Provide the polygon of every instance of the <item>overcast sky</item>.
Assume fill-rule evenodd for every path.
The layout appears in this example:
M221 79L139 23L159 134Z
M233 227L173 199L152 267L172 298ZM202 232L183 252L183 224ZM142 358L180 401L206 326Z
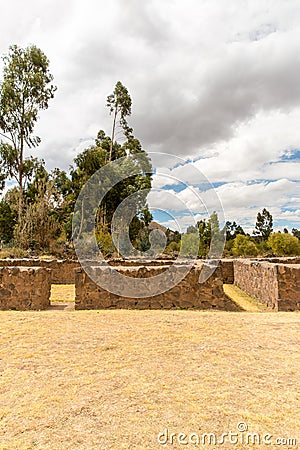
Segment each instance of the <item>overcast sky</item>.
M300 76L300 0L294 0L131 0L15 1L0 1L1 25L0 54L6 53L10 44L25 46L32 43L40 47L48 57L58 90L48 110L41 113L36 132L43 140L35 154L45 159L49 169L56 167L67 169L76 155L93 141L99 129L104 129L110 134L111 120L105 105L107 95L112 92L116 81L120 80L129 90L133 102L131 126L147 151L169 153L182 158L187 162L172 169L162 157L160 171L170 174L170 179L155 177L155 187L169 190L168 207L175 212L178 198L195 214L199 213L188 188L181 185L177 179L193 185L200 191L197 170L214 184L228 220L236 220L251 232L258 211L265 207L276 217L276 229L300 227ZM175 215L179 223L184 226L190 223L188 215L177 211ZM161 190L151 193L150 203L157 205L162 200ZM208 188L203 195L208 204L211 197ZM173 225L172 219L165 219L166 224ZM173 210L170 195L174 198Z

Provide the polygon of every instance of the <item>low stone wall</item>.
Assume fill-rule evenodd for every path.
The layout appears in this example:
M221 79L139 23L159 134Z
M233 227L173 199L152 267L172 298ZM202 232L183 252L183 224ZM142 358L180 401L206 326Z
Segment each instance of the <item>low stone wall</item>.
M295 264L294 265L290 264L287 265L283 264L277 264L278 286L278 311L287 311L300 310L300 266Z
M300 258L293 258L266 258L262 260L254 259L222 259L212 276L205 284L199 284L197 280L204 263L200 260L196 261L195 266L183 281L166 293L146 299L142 298L138 300L115 296L106 291L99 288L91 282L80 280L85 275L78 261L74 260L16 259L6 259L0 260L0 269L6 267L42 268L49 269L49 275L53 284L74 284L76 275L77 292L76 309L87 309L104 307L113 308L121 307L132 308L190 308L205 309L210 308L234 310L235 306L223 294L222 283L235 283L250 295L274 310L300 310L300 289L299 285L300 267ZM168 260L126 260L116 259L109 261L110 265L125 273L129 276L144 277L143 272L146 268L147 276L151 277L163 270L167 270L170 265L183 268L187 263L184 259L175 262ZM104 270L103 261L88 261L89 266L98 266L97 270ZM10 295L6 286L2 284L5 302ZM218 263L213 260L208 260L207 265L212 268ZM19 309L15 304L11 307ZM21 285L23 282L20 274ZM37 309L42 309L38 304ZM86 287L87 293L83 292Z
M0 270L0 310L19 310L23 311L28 310L45 310L50 304L51 274L50 269L31 267L2 267Z
M74 260L66 260L28 259L2 259L0 262L0 267L12 267L16 266L23 267L43 267L51 270L51 282L54 284L74 284L74 269L80 266L79 262Z
M75 269L75 286L76 290L75 305L75 310L86 309L197 309L214 309L236 311L240 309L224 295L221 269L219 267L209 279L203 283L199 283L199 278L202 267L198 265L193 267L183 280L169 290L163 293L149 297L139 298L129 298L114 294L99 286L89 278L82 268ZM143 292L149 292L148 287L148 283L152 283L149 278L160 274L166 270L166 266L135 266L129 267L123 266L116 269L127 277L144 278ZM96 266L92 268L97 279L101 280L108 276L109 267ZM173 270L177 270L175 265ZM126 286L123 287L125 292Z
M269 308L277 310L278 291L277 274L277 270L275 265L267 262L259 262L247 260L234 260L234 281L237 286L259 301L266 304Z
M237 286L262 303L266 304L269 308L278 311L289 311L300 310L300 265L294 264L277 264L263 261L239 260L234 260L234 281Z
M271 263L290 264L300 264L300 257L271 257L269 258L264 258L258 259L254 258L250 260L252 260L261 262L262 261L270 262Z
M220 262L221 269L223 282L225 284L233 284L234 282L234 260L232 259L222 259Z
M75 260L36 259L25 259L4 259L0 260L0 267L12 267L16 266L25 267L43 267L51 269L51 280L53 284L75 284L74 269L80 268L80 263ZM169 266L171 261L167 259L157 260L153 260L141 259L131 260L113 259L108 262L112 266L136 267L145 266ZM219 262L221 269L223 282L231 284L233 283L233 259L224 259ZM188 262L185 260L177 260L175 265L184 265ZM104 261L90 261L89 264L102 265ZM201 266L202 263L200 259L196 264Z

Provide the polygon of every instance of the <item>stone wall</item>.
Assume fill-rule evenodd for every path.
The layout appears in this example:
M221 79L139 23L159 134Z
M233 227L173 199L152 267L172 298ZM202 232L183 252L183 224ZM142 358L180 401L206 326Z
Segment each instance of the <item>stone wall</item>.
M260 261L264 261L272 263L289 264L300 264L300 257L272 257L268 258L264 258L258 259L254 258L250 260Z
M74 270L80 267L79 261L73 260L38 259L4 259L0 260L0 267L14 266L29 267L43 267L51 269L52 276L51 274L53 284L75 284L74 274ZM113 259L108 262L112 266L140 267L141 265L146 266L169 266L171 261L167 259L159 260L151 260L143 259L131 260ZM224 259L219 262L221 269L223 282L226 283L232 284L234 276L233 273L233 259ZM185 260L180 260L175 263L180 265L184 265L188 262ZM89 261L97 265L102 265L103 261ZM201 266L202 262L199 259L196 264Z
M277 264L278 280L278 311L287 311L300 310L300 266L295 264L294 265L290 264L287 265L283 264Z
M184 279L175 286L166 292L154 296L142 298L132 298L124 297L111 293L99 286L87 276L83 269L81 268L75 270L75 286L76 290L75 307L76 310L85 309L117 309L121 308L126 309L214 309L234 311L239 309L235 304L224 295L223 287L222 275L220 267L213 274L205 283L199 283L199 278L202 267L198 265L191 269ZM148 283L150 278L159 274L166 270L166 266L135 266L129 267L123 266L117 268L119 272L129 277L142 278L145 280L143 286L144 292L148 292ZM92 268L95 276L99 279L107 277L109 269L97 266ZM177 266L173 266L175 271Z
M232 259L222 259L220 262L222 277L224 285L225 284L233 284L234 282L234 260Z
M300 265L294 264L278 264L262 261L244 260L234 260L234 281L236 285L260 302L265 304L271 309L278 311L289 311L300 310Z
M152 297L136 300L115 296L99 288L90 281L84 280L84 273L78 261L73 260L17 259L8 259L0 260L0 268L7 267L28 268L32 267L49 269L52 284L75 284L75 270L76 272L77 296L76 309L86 309L107 307L112 308L122 307L149 308L191 308L204 309L211 308L232 310L235 306L223 294L222 283L235 283L250 295L274 310L300 310L300 288L299 284L300 268L300 258L265 258L264 260L252 259L225 259L221 260L216 270L206 283L200 284L196 281L204 263L200 260L196 261L195 266L186 278L168 292ZM117 259L110 261L110 265L122 271L130 276L142 277L145 270L149 277L162 270L166 270L170 265L171 261L165 260L125 260ZM1 306L10 297L9 290L2 281L2 295ZM89 261L89 265L97 265L99 270L104 270L103 261ZM174 261L175 266L184 267L188 261ZM209 267L214 267L215 261L208 261ZM27 276L20 272L21 284L23 283L22 278ZM15 304L11 307L19 309ZM3 280L9 280L8 276ZM14 283L7 282L12 286Z
M277 276L277 269L275 265L267 262L259 262L247 260L234 260L234 281L236 285L253 297L261 302L266 304L269 308L277 310L278 289Z
M51 270L51 282L54 284L74 284L74 269L80 266L79 262L74 260L65 260L31 259L2 259L0 262L0 267L12 267L16 266L23 267L43 267Z
M31 267L2 267L0 270L0 310L40 310L46 309L50 304L51 274L50 269Z

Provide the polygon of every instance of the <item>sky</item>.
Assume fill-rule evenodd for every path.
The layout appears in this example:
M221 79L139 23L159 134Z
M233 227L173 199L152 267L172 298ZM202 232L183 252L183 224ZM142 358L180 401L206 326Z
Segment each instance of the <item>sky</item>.
M41 48L50 60L50 68L58 89L48 109L41 112L35 131L42 139L40 146L31 153L45 159L48 170L57 167L67 170L77 154L92 143L99 129L103 129L110 135L111 118L106 107L106 98L119 80L127 87L133 102L132 113L129 122L145 149L157 155L153 187L149 200L155 219L174 229L182 229L215 210L226 220L235 220L249 232L253 231L258 211L267 208L273 216L276 229L300 227L300 0L145 0L79 0L7 1L0 0L0 54L5 54L12 43L23 47L33 43Z

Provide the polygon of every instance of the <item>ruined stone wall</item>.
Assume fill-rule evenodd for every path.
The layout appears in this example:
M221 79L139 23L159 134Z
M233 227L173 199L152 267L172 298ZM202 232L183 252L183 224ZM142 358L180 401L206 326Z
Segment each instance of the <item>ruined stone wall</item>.
M278 280L278 311L287 311L300 310L300 266L295 264L296 265L288 264L289 265L281 264L277 264Z
M246 260L234 260L234 281L237 286L259 301L265 304L272 309L277 310L278 291L277 274L277 270L276 265L266 262L261 262Z
M260 302L265 304L270 308L277 311L289 311L300 310L300 265L296 264L278 264L262 261L244 260L234 260L234 281L236 285Z
M83 282L84 274L78 261L72 260L18 259L8 259L0 260L0 267L32 267L50 269L51 282L55 284L73 284L75 280L75 270L77 270L77 309L90 308L100 308L104 307L115 308L119 307L152 308L191 308L204 309L208 308L225 309L234 309L234 305L226 299L222 287L222 283L234 283L250 295L274 310L300 310L300 290L299 283L300 269L299 258L266 258L265 260L251 259L222 259L210 280L203 284L199 284L197 280L203 265L201 260L196 261L195 266L186 278L168 292L152 297L136 300L115 296L99 288L87 280ZM143 273L146 269L147 276L153 276L161 270L167 270L171 262L167 260L125 260L118 259L109 261L110 265L126 272L128 276L144 277ZM100 271L104 269L103 261L89 261L89 265L97 265ZM184 267L188 261L180 260L174 264L179 267ZM218 261L211 260L206 263L212 268ZM2 284L3 289L8 297L6 286Z
M223 289L223 285L221 269L219 267L210 278L205 283L199 283L199 277L202 267L196 266L191 269L184 279L175 286L166 292L151 297L139 298L132 298L124 297L111 293L99 286L87 276L82 268L75 270L75 286L76 290L75 309L116 309L120 308L129 309L214 309L235 311L239 308L225 296ZM150 278L159 274L166 270L166 266L137 266L129 267L123 266L117 268L119 272L129 277L144 278L143 291L148 293L148 283L151 283ZM109 268L97 267L92 268L96 276L101 280L102 277L107 277Z
M0 262L0 267L12 267L16 266L23 267L43 267L51 270L51 282L54 284L74 284L74 269L80 266L79 262L74 260L66 260L28 259L2 259Z
M225 284L233 284L234 282L234 260L232 259L222 259L220 262L222 277L224 285Z
M40 310L46 309L50 304L51 274L50 269L31 267L2 267L0 270L0 310Z
M23 259L4 259L0 260L0 267L16 266L25 267L43 267L51 269L52 284L75 284L74 269L80 268L80 263L75 260L38 259L31 259L25 258ZM149 260L145 259L141 260L131 260L113 259L108 262L112 266L138 267L143 266L170 266L170 260L166 259L160 260ZM233 283L233 259L223 259L220 263L221 270L224 283ZM89 263L96 265L102 265L104 261L90 261ZM176 261L176 265L184 265L188 262L185 260ZM197 265L201 266L203 262L197 260Z
M272 257L268 258L262 258L258 259L254 258L250 260L260 261L264 261L272 263L287 264L300 264L300 257Z

